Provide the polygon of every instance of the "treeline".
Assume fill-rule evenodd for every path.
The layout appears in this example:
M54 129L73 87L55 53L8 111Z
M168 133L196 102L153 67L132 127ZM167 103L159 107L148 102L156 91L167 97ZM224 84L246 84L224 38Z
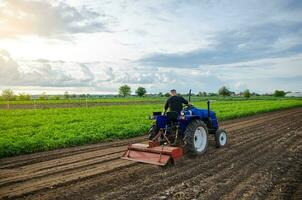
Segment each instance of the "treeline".
M63 95L49 95L45 92L39 95L33 95L26 93L21 93L17 94L11 89L4 89L0 96L0 100L10 101L14 101L18 100L21 101L25 101L34 99L43 100L58 100L63 99L67 100L72 99L97 98L108 97L122 97L133 96L131 87L127 85L121 85L118 91L118 95L98 95L82 94L78 95L74 94L70 94L66 91ZM192 93L192 96L205 97L209 97L220 96L224 97L233 96L239 96L249 98L252 96L269 96L282 97L291 92L287 92L280 90L275 90L273 94L260 94L253 92L247 89L239 93L235 93L225 86L223 86L216 92L218 93L212 92L209 93L201 91L197 93ZM135 88L135 96L142 97L146 96L169 97L171 93L167 92L165 93L161 92L155 94L148 94L146 88L142 87ZM178 94L183 96L187 96L190 94Z
M23 93L15 94L15 92L11 89L4 89L1 94L0 96L0 100L13 101L17 100L24 101L35 99L42 100L54 100L67 99L86 98L90 96L89 94L82 94L78 95L74 94L70 94L66 91L64 94L60 95L49 95L45 92L39 95L32 95L27 93Z
M225 86L223 86L216 92L218 93L213 92L207 93L208 92L203 92L201 91L196 94L197 93L193 93L190 95L195 96L205 97L208 96L221 96L225 97L230 96L242 96L246 98L250 98L252 96L267 96L284 97L287 93L291 93L280 90L275 90L273 94L259 94L254 92L250 92L249 88L237 94ZM130 96L131 94L131 87L127 85L124 85L119 88L119 95L124 97L126 96ZM135 91L135 95L142 97L142 96L146 96L147 92L147 90L146 89L142 87L138 87ZM157 94L149 94L149 96L169 97L170 93L168 92L164 93L160 92ZM190 94L178 94L183 96L187 96Z

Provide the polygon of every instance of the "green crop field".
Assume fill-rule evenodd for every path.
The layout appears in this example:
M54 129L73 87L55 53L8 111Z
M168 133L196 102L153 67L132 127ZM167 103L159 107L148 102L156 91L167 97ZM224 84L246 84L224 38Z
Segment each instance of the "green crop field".
M98 142L112 139L133 137L144 134L148 129L151 123L147 118L153 111L161 111L163 106L162 103L147 105L149 104L140 105L123 105L105 106L86 108L82 108L22 110L0 110L0 157L10 156L65 147ZM282 100L265 100L217 101L212 103L212 108L217 114L220 120L235 118L262 112L292 107L302 106L302 100L296 99L284 99ZM193 104L197 107L206 107L205 101Z
M125 97L127 98L119 97L105 97L95 98L91 97L86 99L85 98L71 99L61 99L57 100L53 99L39 100L41 99L23 100L18 100L10 101L0 100L0 105L6 105L8 104L13 105L17 105L21 104L23 105L46 104L76 104L95 103L117 103L134 102L132 103L139 102L163 102L165 101L167 97L150 96L146 97L140 97L134 96L132 97ZM246 100L246 98L239 96L231 96L227 97L215 96L211 96L203 97L193 96L191 100L195 102L198 101L203 101L208 99L219 100L227 101L240 100ZM268 96L252 96L248 99L251 100L276 100L280 99L280 97ZM282 97L282 99L298 99L300 98L290 97ZM187 96L183 96L186 97L187 99Z

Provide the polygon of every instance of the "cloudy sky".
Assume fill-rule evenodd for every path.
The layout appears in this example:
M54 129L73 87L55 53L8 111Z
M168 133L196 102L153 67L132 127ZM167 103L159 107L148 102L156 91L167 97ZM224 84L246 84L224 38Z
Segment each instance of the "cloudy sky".
M120 85L127 84L134 89L139 86L143 86L150 92L165 92L172 88L185 92L191 88L196 92L201 91L212 92L224 85L237 92L248 88L253 91L263 93L279 89L290 91L302 91L302 1L284 0L265 1L261 0L238 1L230 0L106 0L56 0L52 1L20 0L0 0L0 89L11 88L18 92L27 92L38 94L45 91L52 94L68 91L72 93L115 93Z

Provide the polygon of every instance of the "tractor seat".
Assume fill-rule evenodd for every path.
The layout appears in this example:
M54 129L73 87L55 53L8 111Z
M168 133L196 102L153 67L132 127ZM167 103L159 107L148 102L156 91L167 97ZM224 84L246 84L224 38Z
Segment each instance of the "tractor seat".
M166 113L168 121L171 122L176 122L178 118L178 112L172 111Z

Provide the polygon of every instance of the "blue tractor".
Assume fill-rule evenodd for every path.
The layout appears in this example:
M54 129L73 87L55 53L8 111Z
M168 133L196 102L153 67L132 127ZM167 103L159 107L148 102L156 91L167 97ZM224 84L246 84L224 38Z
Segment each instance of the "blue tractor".
M147 163L158 165L165 165L170 162L174 162L181 158L185 154L191 156L199 156L206 152L208 145L208 135L211 134L215 137L216 147L224 147L227 143L227 133L224 129L219 129L218 121L215 112L210 110L210 101L207 101L207 109L201 109L197 108L192 105L188 105L182 110L180 114L176 112L170 112L164 113L158 112L154 112L150 119L155 120L149 131L148 136L149 140L147 144L141 143L132 144L128 146L128 149L122 157L124 159Z

